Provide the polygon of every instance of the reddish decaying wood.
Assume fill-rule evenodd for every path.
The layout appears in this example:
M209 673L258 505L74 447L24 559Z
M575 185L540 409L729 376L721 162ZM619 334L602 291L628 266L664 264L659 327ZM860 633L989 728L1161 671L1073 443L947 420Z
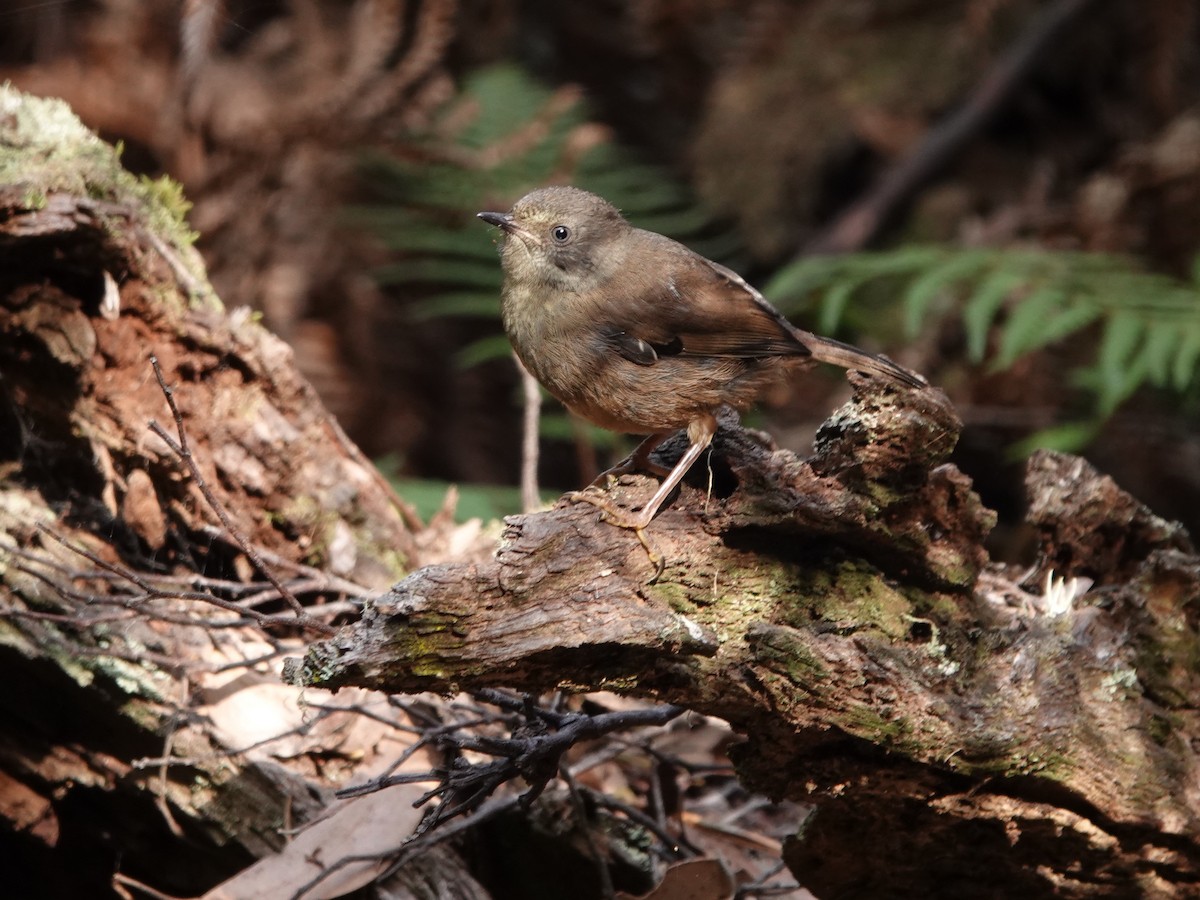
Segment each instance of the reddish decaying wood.
M228 315L213 298L188 308L165 302L161 292L177 289L175 250L163 255L140 224L110 235L110 222L137 219L135 211L118 205L53 194L40 209L27 209L21 186L0 187L0 239L7 245L23 240L23 265L47 280L13 287L6 295L1 328L7 349L4 376L10 400L21 409L29 436L70 430L61 443L43 447L45 462L83 479L93 467L104 482L98 493L113 515L128 511L130 527L156 552L181 531L202 529L215 521L169 448L148 429L157 420L170 428L170 414L149 362L155 355L176 394L188 427L201 446L197 455L208 483L240 529L257 544L279 552L299 550L362 584L378 584L416 554L401 509L391 504L375 470L357 452L293 366L291 348L263 330L246 309ZM106 261L122 275L121 314L112 320L95 314ZM359 518L375 533L355 534Z
M157 356L208 488L236 528L306 600L385 586L418 560L409 517L294 368L291 350L244 310L227 313L216 300L180 223L149 187L120 170L113 150L89 133L56 101L34 100L0 85L0 210L0 678L0 844L22 862L7 874L5 890L15 896L103 896L115 871L141 878L168 892L206 887L285 843L286 829L309 821L325 805L321 793L344 766L312 765L314 750L371 765L386 744L387 727L353 711L325 716L300 709L296 693L272 673L281 646L299 646L294 615L278 615L272 644L238 604L268 586L227 532L153 422L175 436L175 423L149 360ZM245 587L220 609L195 598ZM142 589L121 572L133 573L161 593Z

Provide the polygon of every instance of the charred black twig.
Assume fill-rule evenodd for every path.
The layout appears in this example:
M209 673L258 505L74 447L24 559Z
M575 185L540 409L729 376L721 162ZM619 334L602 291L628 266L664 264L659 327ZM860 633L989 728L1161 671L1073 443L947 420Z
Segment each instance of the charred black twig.
M665 724L685 712L681 707L667 706L596 714L558 712L538 705L532 697L516 697L497 690L481 690L474 695L476 699L518 715L520 719L509 737L462 734L465 727L487 723L486 719L442 725L429 731L386 773L369 782L337 792L340 798L359 796L396 784L435 781L439 783L415 802L417 807L437 798L441 802L428 813L416 832L419 837L445 821L474 811L501 786L521 778L528 787L520 796L520 803L527 808L557 775L563 754L578 743L628 729ZM446 756L446 765L424 773L396 775L390 773L421 746L434 746ZM464 758L466 752L481 753L494 759L475 764Z
M367 782L337 791L336 796L341 800L366 795L397 784L417 783L438 780L439 776L434 771L411 774L395 775L394 771L420 750L435 744L443 735L458 730L488 723L488 719L481 718L472 720L460 721L429 729L416 741L402 752L383 773Z
M338 798L354 798L394 785L434 781L438 784L413 803L415 807L440 799L419 824L412 837L383 854L341 858L293 894L293 900L299 900L340 867L356 862L392 859L383 878L419 854L478 825L497 814L519 806L526 809L558 775L564 777L578 804L585 802L618 812L658 836L664 857L675 859L700 854L693 846L665 830L643 812L571 783L569 776L592 767L600 760L578 763L567 770L562 755L581 742L612 735L625 730L666 724L686 711L679 707L669 706L595 714L560 711L541 704L531 695L516 695L495 689L482 689L471 695L481 706L456 704L445 708L462 717L453 722L442 722L436 714L424 715L401 698L389 698L429 727L386 771L371 781L338 791ZM431 771L395 774L396 769L423 747L435 747L445 754L446 764ZM505 721L510 736L464 735L464 729L493 725ZM524 793L493 796L496 790L520 777L528 786ZM494 758L475 764L466 757L467 753L480 753Z
M529 696L522 699L524 721L509 738L447 735L438 739L437 746L452 755L453 763L439 773L443 782L420 799L422 803L439 796L443 800L429 815L417 833L436 827L440 822L472 811L499 787L520 777L529 787L520 796L521 805L527 808L544 790L557 773L562 755L578 743L632 728L664 724L685 712L681 707L666 706L589 715L584 713L558 713L537 706ZM472 751L495 757L491 762L472 764L461 757L462 751ZM518 701L497 692L487 691L480 694L510 705Z

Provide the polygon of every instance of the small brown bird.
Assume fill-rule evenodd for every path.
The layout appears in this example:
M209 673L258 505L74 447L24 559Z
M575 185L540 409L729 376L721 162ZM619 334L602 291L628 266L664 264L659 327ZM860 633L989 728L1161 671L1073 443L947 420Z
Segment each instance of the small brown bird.
M869 373L914 388L925 387L924 379L887 359L796 328L737 274L662 235L633 227L604 198L573 187L548 187L526 194L508 213L482 212L477 216L506 233L501 252L503 272L502 317L505 330L523 364L548 391L579 417L614 431L649 435L628 459L596 480L636 470L653 472L665 478L653 497L635 513L620 513L599 496L575 495L602 508L611 523L641 531L713 438L717 427L715 414L723 404L744 410L788 370L815 360ZM649 462L649 453L674 431L686 428L691 446L670 472Z

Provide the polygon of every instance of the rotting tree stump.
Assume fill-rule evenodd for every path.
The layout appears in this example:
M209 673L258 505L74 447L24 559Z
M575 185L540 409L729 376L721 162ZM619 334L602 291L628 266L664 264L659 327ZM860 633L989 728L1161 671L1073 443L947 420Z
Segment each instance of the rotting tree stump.
M373 466L350 443L293 364L292 351L244 310L227 313L213 294L180 215L183 202L168 186L139 181L121 169L114 150L87 131L60 101L37 100L0 85L0 682L0 857L6 861L5 897L106 897L115 871L144 879L169 893L196 893L286 845L286 831L322 812L328 804L330 763L339 751L361 761L359 737L308 729L294 691L278 683L279 648L300 646L300 627L275 629L269 642L248 614L143 591L116 571L133 572L170 594L180 590L221 592L250 581L256 593L272 590L217 518L178 456L150 426L157 421L174 436L172 415L149 360L155 356L182 412L193 456L211 492L238 531L296 591L310 596L386 587L417 561L410 520ZM257 750L237 727L259 714L264 726L297 727L284 749Z

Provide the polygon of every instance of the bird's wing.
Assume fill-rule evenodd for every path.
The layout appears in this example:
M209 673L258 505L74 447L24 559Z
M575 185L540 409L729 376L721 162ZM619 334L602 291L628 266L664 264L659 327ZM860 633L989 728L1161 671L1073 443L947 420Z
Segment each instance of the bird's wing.
M617 303L625 321L613 321L608 336L609 346L625 358L639 365L652 365L661 357L759 359L773 357L809 357L844 368L868 372L917 388L925 386L924 379L884 357L867 353L855 347L797 329L736 273L670 241L669 265L647 275L652 281L642 283L638 303Z
M689 267L687 277L674 287L684 299L676 306L681 355L756 358L772 356L809 356L812 350L799 338L798 330L763 298L761 294L730 269L699 256L693 256L696 265Z
M799 339L797 330L736 273L678 246L667 271L651 272L652 282L643 285L639 304L619 304L628 321L615 322L611 344L626 358L641 365L652 364L657 356L756 358L811 355L808 347Z

